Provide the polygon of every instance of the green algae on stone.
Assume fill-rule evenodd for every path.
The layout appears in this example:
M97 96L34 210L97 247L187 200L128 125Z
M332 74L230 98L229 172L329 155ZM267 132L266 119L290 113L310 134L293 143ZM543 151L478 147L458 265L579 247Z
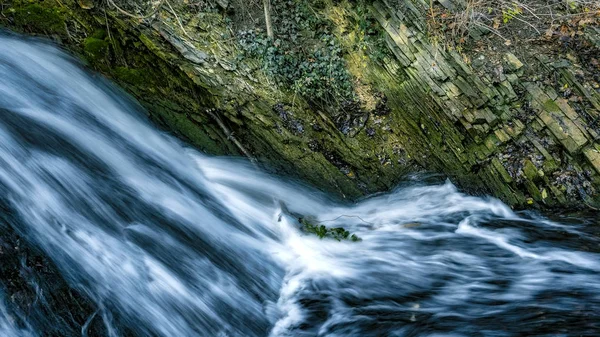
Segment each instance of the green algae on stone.
M98 61L107 57L109 50L109 44L106 40L93 37L88 37L83 41L84 47L84 51L87 57L92 61Z
M45 7L37 3L33 3L20 6L16 6L10 9L9 13L11 12L14 19L14 24L18 27L29 32L51 34L57 34L62 35L66 34L66 30L64 14L60 9L51 7Z
M144 69L136 69L125 67L119 67L114 67L114 73L116 78L123 81L133 85L139 86L152 84L153 79L149 76L148 72Z

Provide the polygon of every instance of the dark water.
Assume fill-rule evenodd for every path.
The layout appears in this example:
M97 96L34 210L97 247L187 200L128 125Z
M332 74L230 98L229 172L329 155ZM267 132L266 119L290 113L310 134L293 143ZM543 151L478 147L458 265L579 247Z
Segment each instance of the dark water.
M68 56L43 42L5 35L0 38L0 181L2 220L48 256L71 286L92 301L97 308L88 320L104 326L104 335L185 336L600 336L600 240L598 213L583 214L576 217L558 216L552 221L530 214L516 214L498 200L463 195L450 183L430 187L414 181L386 195L377 196L352 205L341 204L309 188L262 173L239 159L206 157L155 129L144 120L141 108L99 76L88 74ZM0 284L0 336L47 336L53 329L39 317L53 312L13 312L14 298L5 297L6 284ZM300 232L296 214L311 216L331 227L343 226L363 239L359 243L320 239ZM49 292L38 291L36 300L43 301ZM89 330L83 326L81 336L86 336Z

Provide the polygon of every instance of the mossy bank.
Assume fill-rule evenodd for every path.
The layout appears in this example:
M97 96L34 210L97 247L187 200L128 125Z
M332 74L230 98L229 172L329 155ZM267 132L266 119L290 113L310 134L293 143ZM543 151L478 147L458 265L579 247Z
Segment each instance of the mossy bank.
M208 153L246 155L270 170L299 178L349 199L389 189L414 172L440 172L471 193L491 194L516 207L598 207L600 183L600 146L598 142L600 99L598 91L600 39L597 15L589 14L586 23L575 28L577 44L565 45L561 36L536 41L536 48L526 48L521 44L497 43L489 32L478 32L472 44L464 43L458 48L440 42L445 33L432 23L432 13L459 11L462 1L414 1L335 2L315 0L272 1L275 40L267 39L262 29L260 4L164 1L159 3L123 4L120 10L104 2L16 1L4 3L0 24L17 31L50 37L86 60L90 67L114 79L144 105L155 122ZM129 17L124 11L134 15L154 14L142 19Z

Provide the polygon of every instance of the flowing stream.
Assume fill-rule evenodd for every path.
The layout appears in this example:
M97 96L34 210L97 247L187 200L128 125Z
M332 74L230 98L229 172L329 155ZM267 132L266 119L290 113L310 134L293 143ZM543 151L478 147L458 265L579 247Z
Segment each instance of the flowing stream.
M42 250L54 263L71 286L90 298L98 308L86 323L97 321L104 325L107 336L123 336L123 325L139 336L517 336L600 336L600 225L597 214L582 218L558 217L552 221L530 213L516 213L498 200L462 195L450 182L433 186L413 180L387 194L375 196L353 204L343 203L306 186L261 172L242 159L210 157L196 151L147 123L142 107L104 79L83 69L77 62L49 43L6 34L0 36L0 210L12 227ZM11 304L0 282L0 336L47 336L44 325L17 322L6 312ZM313 217L312 221L332 227L343 227L363 240L358 242L323 239L301 231L298 217ZM81 336L88 336L84 325Z

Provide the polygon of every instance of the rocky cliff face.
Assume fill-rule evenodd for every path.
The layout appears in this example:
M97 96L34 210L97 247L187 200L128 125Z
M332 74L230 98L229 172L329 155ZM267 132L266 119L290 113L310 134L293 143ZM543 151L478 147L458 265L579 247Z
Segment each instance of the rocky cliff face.
M432 2L421 0L377 1L373 2L273 1L276 40L267 42L259 28L260 5L221 2L217 4L164 1L144 7L125 3L120 10L109 4L55 0L33 1L12 0L4 4L0 23L12 29L52 37L87 60L91 67L108 75L143 103L153 120L208 153L243 155L270 169L299 178L350 199L390 188L413 172L440 172L471 192L490 193L515 206L555 206L598 207L600 183L600 109L599 76L600 35L597 12L585 8L576 16L566 16L537 37L520 37L527 29L509 26L520 19L518 10L502 11L504 32L493 23L483 28L462 30L460 41L449 42L448 37L457 36L455 19L469 7L461 0Z
M557 38L574 36L580 49L555 43L551 27L544 39L522 41L528 38L520 30L513 42L504 37L479 41L478 45L463 54L431 44L428 34L430 30L422 16L425 10L432 10L423 2L401 1L394 4L387 2L375 2L375 15L388 34L388 44L407 75L410 86L424 93L431 106L424 116L432 116L434 111L444 112L428 124L422 124L423 131L433 134L429 138L432 152L442 148L447 155L437 155L444 168L479 180L496 195L511 204L542 203L547 205L576 203L581 201L593 204L599 186L598 147L599 117L598 64L586 69L586 48L598 51L598 26L578 25L578 32L566 33ZM442 1L447 10L463 7L462 1Z

